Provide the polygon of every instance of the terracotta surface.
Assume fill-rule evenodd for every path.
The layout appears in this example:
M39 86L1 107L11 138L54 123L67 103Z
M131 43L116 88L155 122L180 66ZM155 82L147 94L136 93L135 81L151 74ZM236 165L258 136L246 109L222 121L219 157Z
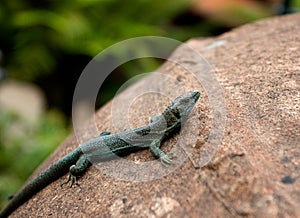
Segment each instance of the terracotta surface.
M300 217L300 115L299 111L300 99L300 14L267 19L240 27L218 37L205 39L192 39L186 43L198 51L211 65L215 71L224 96L226 112L220 111L220 117L226 115L225 123L217 123L216 127L224 127L224 132L217 132L222 136L221 143L214 146L206 143L210 138L212 145L217 136L211 136L210 131L214 128L213 119L219 112L213 113L207 90L191 73L175 64L166 63L159 70L190 90L198 89L203 94L196 106L196 115L191 122L191 128L196 126L197 142L188 145L191 151L180 166L161 178L147 181L147 174L139 175L124 169L135 181L118 180L118 173L122 176L122 165L117 161L113 161L117 176L110 175L111 171L100 170L93 165L80 179L80 186L69 187L60 187L66 176L48 186L15 212L13 217L233 217L245 216L254 217ZM163 110L173 100L160 95L147 94L136 99L130 107L129 116L132 128L147 123L150 116ZM111 102L97 112L97 120L99 131L109 129L113 132L117 131L111 117L112 108ZM40 168L36 173L78 145L75 136L70 136L60 147ZM181 63L185 63L191 70L202 71L188 51L178 48L173 55ZM147 150L128 155L125 160L137 163L154 160ZM159 91L163 89L150 75L137 84L147 83ZM163 149L169 151L181 136L177 135L164 143ZM94 137L91 125L85 127L83 139ZM164 168L157 172L158 161L151 161L152 174L164 172ZM120 99L135 91L135 84L119 95ZM118 122L126 122L125 117ZM176 95L180 90L173 89Z

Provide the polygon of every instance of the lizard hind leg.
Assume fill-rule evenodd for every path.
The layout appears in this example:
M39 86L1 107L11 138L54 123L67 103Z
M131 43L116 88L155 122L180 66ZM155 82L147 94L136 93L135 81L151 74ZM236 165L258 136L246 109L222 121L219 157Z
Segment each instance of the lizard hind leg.
M85 155L81 155L79 159L78 160L75 165L72 165L69 169L69 176L67 181L61 184L61 186L70 182L70 187L71 187L74 185L72 184L79 185L77 181L78 176L85 172L85 171L88 167L90 163Z
M161 141L157 139L158 140L154 140L149 147L149 148L152 153L156 158L160 159L162 164L166 164L168 165L172 164L172 162L171 157L170 157L160 149Z

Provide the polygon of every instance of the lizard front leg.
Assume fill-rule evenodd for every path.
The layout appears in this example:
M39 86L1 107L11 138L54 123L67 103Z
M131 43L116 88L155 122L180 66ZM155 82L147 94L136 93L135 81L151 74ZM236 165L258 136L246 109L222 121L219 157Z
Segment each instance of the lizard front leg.
M160 159L162 163L167 164L171 164L172 162L171 158L160 149L161 141L162 140L157 139L155 140L153 140L153 141L149 147L149 148L151 152L155 157Z
M98 135L100 136L104 136L109 135L112 133L108 130L109 129L105 130Z

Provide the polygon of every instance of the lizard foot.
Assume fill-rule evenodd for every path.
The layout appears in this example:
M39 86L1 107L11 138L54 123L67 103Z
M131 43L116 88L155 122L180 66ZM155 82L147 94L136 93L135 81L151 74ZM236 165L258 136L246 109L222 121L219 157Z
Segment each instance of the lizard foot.
M62 183L61 182L61 187L66 184L70 183L70 189L74 184L79 186L79 184L77 180L77 177L71 174L69 174L68 180Z
M172 160L173 157L171 156L173 155L169 156L165 154L166 155L161 156L160 159L162 164L165 165L170 165L173 163Z

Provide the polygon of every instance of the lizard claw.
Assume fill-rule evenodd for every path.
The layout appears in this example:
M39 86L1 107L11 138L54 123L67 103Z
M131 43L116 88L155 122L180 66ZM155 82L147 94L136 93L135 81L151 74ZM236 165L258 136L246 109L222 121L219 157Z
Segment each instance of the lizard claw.
M64 185L69 183L70 181L70 189L74 184L79 186L79 184L77 180L77 177L71 174L69 174L68 180L62 183L61 182L61 187Z
M172 164L172 160L170 156L169 158L169 156L165 154L166 155L164 155L161 157L160 158L162 164L167 165L171 165Z

